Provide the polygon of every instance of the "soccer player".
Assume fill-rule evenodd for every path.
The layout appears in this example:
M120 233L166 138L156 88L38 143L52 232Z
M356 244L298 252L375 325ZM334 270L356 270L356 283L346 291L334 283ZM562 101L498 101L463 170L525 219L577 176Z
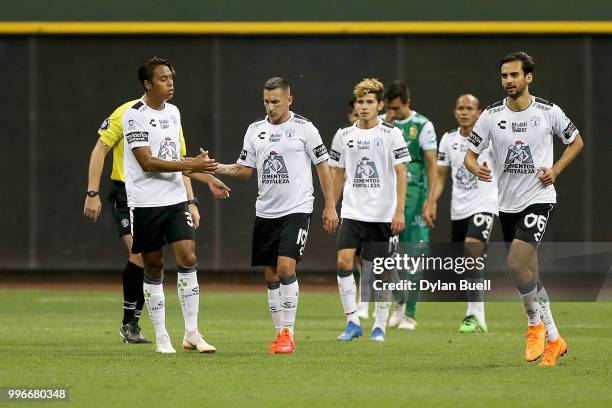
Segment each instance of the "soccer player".
M138 324L144 302L143 288L143 262L141 254L131 254L132 239L130 218L125 185L123 163L124 145L121 118L126 110L139 101L131 100L117 107L108 118L104 120L98 131L100 136L91 153L88 174L88 184L84 206L84 214L92 223L96 222L101 213L102 205L99 194L100 181L105 159L109 152L113 150L113 161L111 177L111 185L108 198L113 216L117 226L119 235L128 250L128 260L122 274L124 315L120 329L120 335L126 343L150 343L150 341L142 336L140 328ZM199 225L200 216L189 177L184 177L184 181L188 199L189 209L195 228ZM199 173L208 184L214 196L218 198L224 198L228 194L222 183L211 175ZM186 155L184 139L181 128L181 157Z
M276 354L290 354L295 348L293 333L297 310L299 289L296 273L296 264L303 256L314 202L311 163L315 164L325 200L323 215L323 226L328 233L334 233L338 223L330 171L327 162L328 154L317 129L312 122L290 110L293 99L288 81L279 77L272 77L264 83L263 100L267 115L264 119L254 122L248 127L244 139L243 149L236 163L229 165L220 164L217 174L248 178L257 170L258 184L258 194L252 244L252 266L263 266L268 290L269 309L276 329L276 338L270 345L270 352Z
M365 271L379 251L369 247L361 247L365 243L387 243L404 229L405 223L404 217L406 182L405 164L411 159L400 130L381 120L378 116L383 106L383 84L375 79L365 79L354 87L355 107L360 119L351 126L339 130L330 153L330 159L336 164L332 167L335 199L343 196L341 213L342 221L337 238L337 276L342 306L347 319L346 329L337 339L345 342L361 336L363 332L357 312L356 287L353 271L355 253L360 249ZM390 302L383 300L375 302L375 321L371 335L371 341L384 341Z
M531 363L544 354L540 366L555 366L557 358L567 353L567 344L560 335L553 319L549 298L539 278L537 251L556 203L555 183L557 178L577 156L583 148L583 141L576 127L557 105L529 94L529 86L533 80L534 59L524 52L514 52L502 58L500 65L501 83L507 95L503 100L489 106L478 119L468 140L468 149L464 162L467 169L482 181L492 182L497 175L499 213L504 240L510 244L507 259L507 265L516 283L528 320L527 346L524 358ZM560 137L566 147L561 157L553 164L553 136ZM495 167L493 171L486 162L478 163L478 156L490 145Z
M162 353L176 353L165 326L165 298L163 288L164 267L163 248L168 243L174 252L178 268L177 288L185 323L183 349L209 353L217 350L204 340L198 329L199 289L196 270L197 266L194 237L194 221L188 209L186 188L181 172L210 172L216 170L218 164L204 153L188 160L179 159L184 143L181 137L181 124L180 113L177 107L167 102L174 96L174 68L170 62L155 57L145 62L138 70L138 77L145 91L144 97L128 108L123 115L122 124L125 141L124 164L127 198L130 214L133 241L131 250L133 254L141 253L144 265L144 295L156 336L156 351Z
M460 95L456 101L454 115L459 127L444 134L439 144L436 174L429 203L424 214L425 221L430 228L435 228L437 202L443 191L450 167L452 182L451 217L452 223L452 242L465 242L465 254L472 258L482 256L491 234L494 218L498 214L497 201L497 186L493 183L480 182L474 175L467 171L463 163L467 148L467 139L481 112L479 100L471 94ZM482 291L468 291L468 308L458 332L467 333L487 332ZM490 149L484 149L478 160L480 164L484 162L492 163ZM473 270L468 279L478 282L482 280L482 270Z
M408 179L405 214L406 218L406 227L399 237L400 242L416 244L423 242L429 242L429 230L423 219L422 214L427 205L428 197L432 190L436 172L437 141L434 126L428 118L412 109L409 88L398 80L386 87L384 94L385 107L386 111L384 119L400 129L408 146L411 160L407 165ZM406 291L393 291L396 299L395 309L389 320L389 326L403 329L414 330L418 324L415 319L418 291L412 291L409 297Z

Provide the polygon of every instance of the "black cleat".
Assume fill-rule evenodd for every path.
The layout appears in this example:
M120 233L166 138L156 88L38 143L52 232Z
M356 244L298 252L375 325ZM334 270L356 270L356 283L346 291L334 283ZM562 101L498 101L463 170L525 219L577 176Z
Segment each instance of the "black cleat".
M134 344L148 344L152 342L147 339L141 334L141 330L138 325L137 321L132 321L121 325L119 333L125 343Z

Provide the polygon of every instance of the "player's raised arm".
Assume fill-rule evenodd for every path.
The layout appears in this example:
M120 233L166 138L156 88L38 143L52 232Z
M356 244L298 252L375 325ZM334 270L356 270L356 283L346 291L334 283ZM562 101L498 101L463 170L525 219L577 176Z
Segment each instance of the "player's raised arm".
M104 165L106 155L110 152L111 148L105 144L98 140L91 153L88 174L88 182L87 193L84 205L84 215L94 224L101 212L102 205L99 195L99 190L100 180Z
M325 205L322 216L323 220L323 227L329 234L333 234L336 230L339 222L336 210L336 205L334 183L333 185L330 169L326 161L324 161L316 165L316 167L318 176L325 201Z

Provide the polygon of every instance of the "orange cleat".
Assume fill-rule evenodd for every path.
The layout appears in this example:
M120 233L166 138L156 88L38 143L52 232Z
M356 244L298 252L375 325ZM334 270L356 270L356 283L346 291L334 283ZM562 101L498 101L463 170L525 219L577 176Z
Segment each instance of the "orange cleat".
M525 352L525 360L528 362L532 362L538 359L544 352L545 345L546 341L546 330L543 322L541 320L538 325L534 326L528 326L528 331L526 335L527 340L527 344Z
M275 341L270 344L270 354L288 354L292 353L295 349L295 344L292 337L291 333L289 329L285 327L278 333Z
M559 336L556 341L548 341L547 340L543 358L539 365L539 366L544 367L551 367L556 365L557 358L564 356L567 353L568 349L566 342Z

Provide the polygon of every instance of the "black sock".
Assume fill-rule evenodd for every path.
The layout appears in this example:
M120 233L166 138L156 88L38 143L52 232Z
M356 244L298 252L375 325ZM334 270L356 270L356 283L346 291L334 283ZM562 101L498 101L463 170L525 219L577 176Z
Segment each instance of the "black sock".
M124 309L123 324L126 324L131 321L138 321L140 317L144 302L143 285L144 269L128 261L124 269L122 277L124 301Z

